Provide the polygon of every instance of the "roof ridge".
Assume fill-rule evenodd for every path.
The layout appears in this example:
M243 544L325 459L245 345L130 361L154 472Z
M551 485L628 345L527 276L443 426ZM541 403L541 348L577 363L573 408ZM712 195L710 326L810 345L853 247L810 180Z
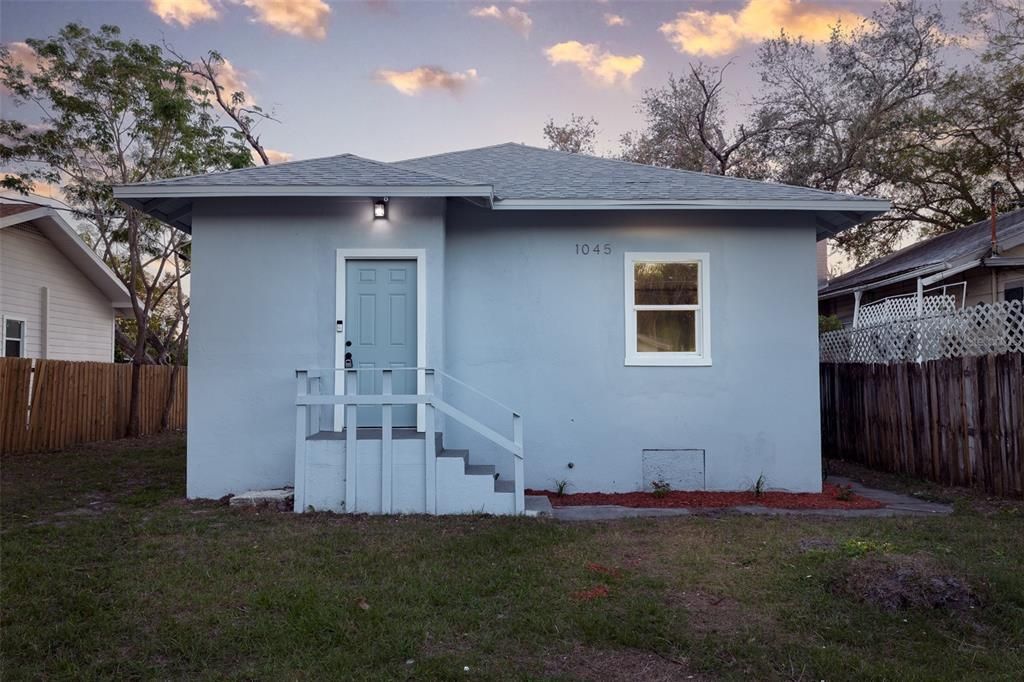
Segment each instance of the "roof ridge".
M310 162L354 156L353 154L347 153L342 153L321 157L317 157L306 159L298 159L277 163L247 166L247 167L227 169L205 173L201 173L140 181L123 185L124 186L143 185L171 180L184 180L192 178L196 178L214 176L221 176L239 172L256 170L262 168L276 168Z
M463 149L455 150L416 157L412 157L400 160L392 163L399 164L414 161L418 161L446 156L474 151L478 151L513 145L528 146L522 143L506 142L479 147L474 147Z
M729 180L747 183L764 184L820 193L832 196L857 197L865 199L877 199L873 197L866 197L862 195L826 190L817 188L742 177L711 173L700 171L641 163L619 158L600 156L579 152L568 152L561 150L537 147L531 145L519 144L525 148L538 151L551 152L572 156L579 156L600 161L625 164L645 168L652 168L684 174L696 175L704 177Z
M532 151L545 152L572 157L589 159L603 162L628 165L648 169L654 169L688 175L693 175L709 178L720 179L747 184L769 185L816 193L832 197L837 196L867 200L877 200L878 198L855 194L756 179L710 173L699 171L647 164L616 158L578 152L569 152L562 150L539 147L523 143L509 142L496 144L405 159L395 163L402 163L418 161L503 147L517 147Z
M353 154L347 154L345 155L380 166L393 169L396 168L408 172L428 177L450 181L469 186L485 184L490 185L490 182L486 182L472 181L429 171L402 166L400 162L384 162Z

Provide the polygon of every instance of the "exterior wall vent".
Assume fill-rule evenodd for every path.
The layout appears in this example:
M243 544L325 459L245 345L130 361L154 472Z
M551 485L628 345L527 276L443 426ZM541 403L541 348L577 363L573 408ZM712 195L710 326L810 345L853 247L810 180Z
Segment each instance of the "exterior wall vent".
M702 490L706 489L705 459L706 461L705 449L644 449L642 453L643 489L652 490L652 481L663 481L671 486L671 490L681 490L685 491Z

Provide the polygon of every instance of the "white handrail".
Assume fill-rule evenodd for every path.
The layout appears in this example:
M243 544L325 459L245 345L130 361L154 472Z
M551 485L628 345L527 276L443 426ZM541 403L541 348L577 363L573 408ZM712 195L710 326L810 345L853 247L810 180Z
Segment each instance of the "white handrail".
M379 406L385 411L383 420L388 426L386 440L391 440L391 407L398 405L423 405L427 407L427 431L428 450L432 452L434 439L433 408L452 418L511 453L514 457L515 472L514 493L515 511L522 514L525 509L525 487L523 465L523 439L522 418L519 413L463 382L435 369L423 367L402 367L398 368L317 368L296 370L298 386L295 404L297 408L296 465L304 468L305 458L299 451L308 432L313 426L313 408L326 405L342 405L346 411L346 423L355 426L348 433L346 439L354 449L356 427L356 406ZM513 437L509 439L438 397L434 393L433 380L437 373L462 386L511 413ZM359 372L382 372L384 391L380 394L363 394L346 392L330 394L319 393L321 372L340 372L347 376L357 376ZM424 372L426 392L414 394L394 394L391 390L391 373L398 371ZM355 503L355 470L353 457L347 479L347 499ZM432 467L428 467L427 495L429 511L433 507L429 474ZM304 497L304 481L301 490L296 480L296 506ZM384 446L384 456L389 455L390 447ZM352 381L353 387L358 391L358 382Z
M434 370L435 373L467 389L495 405L513 414L517 414L516 410L500 402L476 388L463 381L458 379L451 375L441 370Z

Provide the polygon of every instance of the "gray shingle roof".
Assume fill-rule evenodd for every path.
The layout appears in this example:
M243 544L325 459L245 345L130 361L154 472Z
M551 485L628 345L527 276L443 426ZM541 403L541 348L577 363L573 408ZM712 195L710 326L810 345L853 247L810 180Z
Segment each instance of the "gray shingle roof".
M471 179L493 185L498 200L676 200L819 201L823 200L878 201L873 199L806 188L638 164L580 154L573 154L511 143L399 161L393 165L422 171Z
M911 245L829 281L828 285L819 291L819 295L868 284L933 265L954 264L960 261L966 261L986 255L991 244L991 226L989 220L984 220L967 227L920 242ZM1012 242L1024 240L1024 208L1000 215L997 219L997 235L1000 242Z
M798 210L815 212L819 240L887 210L888 201L811 189L637 164L510 143L389 163L348 154L114 187L114 197L184 231L190 231L193 200L198 197L265 196L313 197L318 196L351 196L474 197L486 199L493 209L609 208L734 209Z
M341 186L345 187L372 186L424 186L428 187L472 184L455 179L360 157L348 153L335 156L291 162L160 180L134 185L151 187L198 186L210 187L251 186Z

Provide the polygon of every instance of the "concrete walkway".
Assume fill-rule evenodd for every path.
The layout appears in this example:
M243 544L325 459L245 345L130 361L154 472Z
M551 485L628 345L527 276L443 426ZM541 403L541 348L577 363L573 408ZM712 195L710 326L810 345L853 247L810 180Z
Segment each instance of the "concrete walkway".
M850 486L855 494L880 502L886 506L879 509L784 509L759 506L742 506L722 508L636 508L610 505L553 507L550 513L555 519L567 521L594 521L641 517L658 517L683 516L706 513L730 513L784 516L811 516L841 518L911 516L938 516L952 514L952 506L928 502L909 496L887 491L869 488L844 477L830 476L826 481L837 485Z

